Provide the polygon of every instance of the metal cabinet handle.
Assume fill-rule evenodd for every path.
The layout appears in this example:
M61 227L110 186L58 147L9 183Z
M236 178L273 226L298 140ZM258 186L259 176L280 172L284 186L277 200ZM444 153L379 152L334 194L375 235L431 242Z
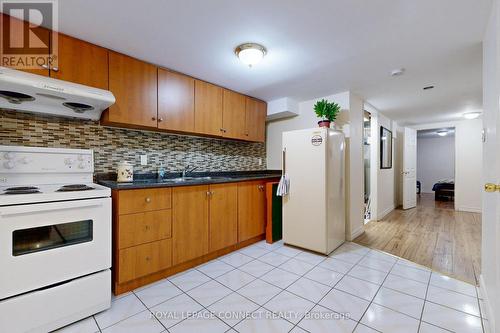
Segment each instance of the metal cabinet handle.
M206 194L207 197L210 197L211 193L210 191L207 191Z
M145 198L146 203L150 203L151 202L151 198L147 197L146 196L146 200Z
M163 118L158 118L158 122L162 122L163 120Z
M150 261L152 259L148 256L144 259L146 259L146 261Z
M150 226L148 225L146 225L145 228L146 231L150 230Z
M153 117L151 118L153 122L154 121L156 120L156 117Z

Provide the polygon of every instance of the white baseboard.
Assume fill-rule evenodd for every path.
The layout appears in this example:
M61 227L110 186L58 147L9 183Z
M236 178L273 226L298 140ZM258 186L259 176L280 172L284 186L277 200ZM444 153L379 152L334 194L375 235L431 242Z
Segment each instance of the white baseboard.
M358 237L359 236L364 233L364 225L363 225L359 227L351 233L351 237L350 237L349 241L351 241Z
M477 207L459 206L457 205L455 208L455 210L459 211L468 212L478 213L482 213L482 211L481 207Z
M484 300L483 304L487 305L486 306L486 309L482 309L480 310L485 312L485 317L489 319L487 321L483 321L483 323L488 324L489 324L489 330L485 329L485 332L490 332L494 333L495 331L495 319L493 315L493 310L489 301L490 297L489 299L485 286L485 285L482 273L479 278L479 286L482 296Z
M390 207L389 207L383 211L379 214L378 215L376 219L376 220L380 220L384 218L395 209L395 205L394 205Z

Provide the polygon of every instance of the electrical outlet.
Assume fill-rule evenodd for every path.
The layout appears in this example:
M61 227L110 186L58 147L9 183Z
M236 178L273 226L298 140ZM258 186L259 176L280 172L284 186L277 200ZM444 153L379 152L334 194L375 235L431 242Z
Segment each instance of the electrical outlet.
M263 161L262 162L262 158L258 158L258 165L261 166Z
M140 155L140 162L142 166L144 166L148 164L148 162L147 155L143 154L145 155Z

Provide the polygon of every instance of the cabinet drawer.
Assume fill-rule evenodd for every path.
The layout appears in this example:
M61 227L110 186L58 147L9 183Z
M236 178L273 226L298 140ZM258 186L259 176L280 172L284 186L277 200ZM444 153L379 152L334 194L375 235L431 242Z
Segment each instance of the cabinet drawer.
M118 247L121 249L154 241L171 238L171 210L160 210L156 211L123 215L119 217L119 240Z
M119 215L126 214L144 212L171 208L171 188L159 188L157 189L146 189L128 190L120 191L118 203Z
M119 250L119 263L118 282L121 283L125 282L163 270L171 266L172 260L172 243L171 238L159 241Z

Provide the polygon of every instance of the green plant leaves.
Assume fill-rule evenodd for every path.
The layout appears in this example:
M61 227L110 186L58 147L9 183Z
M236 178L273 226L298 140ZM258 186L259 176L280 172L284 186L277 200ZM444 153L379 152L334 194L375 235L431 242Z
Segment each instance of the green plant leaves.
M324 120L334 121L336 118L341 109L340 105L334 102L329 102L325 99L324 99L317 101L314 106L314 110L318 118L320 118Z

